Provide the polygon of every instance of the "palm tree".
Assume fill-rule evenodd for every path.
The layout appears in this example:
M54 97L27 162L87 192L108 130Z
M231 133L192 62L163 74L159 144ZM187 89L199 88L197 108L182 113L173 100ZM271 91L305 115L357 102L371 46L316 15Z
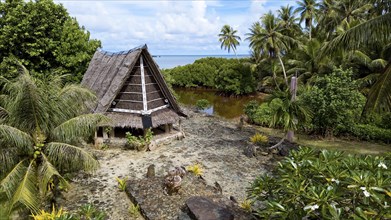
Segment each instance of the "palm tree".
M255 51L259 51L263 56L267 56L269 59L273 59L277 58L281 65L283 71L285 83L288 87L288 82L284 64L281 58L281 55L286 54L290 47L297 42L292 38L282 33L284 29L278 19L270 12L261 17L261 22L255 22L250 29L250 33L246 34L248 37L245 39L250 41L250 47Z
M301 33L301 30L299 25L298 24L299 19L296 17L296 13L294 10L293 6L292 6L286 5L288 6L281 6L279 10L277 11L278 13L278 18L280 19L281 25L284 30L283 32L288 36L293 37L297 36L298 33Z
M383 42L386 46L391 40L391 13L386 13L355 26L338 36L325 46L321 51L321 55L330 55L342 49L347 50L355 50L365 45L370 45L377 42ZM367 102L365 108L365 112L374 112L391 111L391 86L389 86L391 81L391 57L389 57L388 62L386 66L375 83L372 87L367 98Z
M63 77L59 76L51 76L43 80L39 80L30 76L24 66L21 75L12 81L2 79L2 99L1 103L3 111L7 113L0 120L0 162L1 166L0 173L0 207L8 206L6 213L10 214L14 209L23 206L29 209L32 213L36 213L40 207L42 199L50 193L48 186L56 182L66 184L65 180L60 173L81 170L92 171L98 168L98 162L87 151L74 145L80 138L90 136L97 126L105 117L97 114L80 114L88 111L88 107L85 103L91 103L95 97L90 91L77 85L62 85Z
M220 34L218 35L219 37L219 42L221 42L221 49L223 48L229 51L227 52L229 53L231 49L232 49L237 59L236 49L236 46L240 45L239 41L242 39L237 35L235 35L237 32L237 30L234 30L232 27L228 25L224 25L221 30Z
M304 20L305 22L305 26L309 31L309 39L311 39L313 23L315 16L317 12L317 8L319 7L319 2L318 4L316 0L304 0L300 1L297 1L298 6L295 11L296 13L300 13L300 25Z

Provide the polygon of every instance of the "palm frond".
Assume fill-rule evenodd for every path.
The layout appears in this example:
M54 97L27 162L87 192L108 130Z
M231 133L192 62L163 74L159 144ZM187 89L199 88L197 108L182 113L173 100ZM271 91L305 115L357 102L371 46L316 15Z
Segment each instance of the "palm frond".
M376 82L372 87L370 90L364 110L364 113L373 112L387 112L391 111L391 88L390 84L391 80L391 62L389 62L385 68L384 72L379 76Z
M4 175L8 174L8 173L20 160L19 152L18 148L14 147L10 147L6 148L0 148L0 163L2 166L0 170L0 179L2 179Z
M93 133L98 125L103 122L110 120L103 115L99 114L87 114L85 115L77 116L61 124L53 129L51 139L56 141L67 142L75 140L78 138L82 137L84 138Z
M81 85L69 84L71 85L67 85L60 90L59 95L59 99L62 100L64 104L65 104L69 107L75 107L75 110L77 110L77 114L81 114L86 112L88 106L94 104L95 106L96 96L89 89L79 86Z
M0 190L3 190L6 194L9 200L10 199L11 199L15 192L23 176L27 169L26 165L27 161L25 160L21 160L20 162L16 164L12 170L4 177L0 183Z
M22 177L18 183L18 187L16 191L13 195L11 201L11 209L18 203L20 203L27 207L28 209L34 213L37 213L39 210L40 198L38 189L36 185L37 181L35 161L31 159L31 161L25 172Z
M362 23L348 30L342 34L335 38L327 44L324 47L321 51L321 56L333 54L337 52L342 49L349 50L355 50L365 45L373 43L381 42L385 42L390 39L391 35L391 13L387 13Z
M8 146L16 147L27 153L32 151L33 142L32 137L28 134L14 127L2 124L1 126L0 124L0 148L5 147L10 147Z
M9 112L4 108L0 106L0 119L6 118L9 114Z
M379 59L372 60L372 61L369 66L370 66L371 69L381 69L385 68L386 64L387 66L387 61L383 59L379 58Z
M83 149L69 144L54 142L50 142L45 146L44 152L47 156L51 163L57 167L61 170L74 171L81 169L88 171L95 171L99 166L98 161L94 159L92 155Z
M57 170L50 162L45 154L42 154L42 162L38 170L38 174L41 180L39 184L40 191L42 192L42 195L46 195L48 183L52 180L55 175L63 185L68 185L67 181L61 176Z

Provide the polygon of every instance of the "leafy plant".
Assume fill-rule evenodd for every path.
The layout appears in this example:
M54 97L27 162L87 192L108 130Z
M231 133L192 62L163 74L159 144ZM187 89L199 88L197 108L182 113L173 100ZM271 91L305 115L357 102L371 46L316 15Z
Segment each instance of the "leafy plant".
M104 211L97 209L94 205L90 204L83 204L85 205L81 206L79 212L78 210L78 215L79 215L81 220L104 220L107 216L107 215Z
M301 147L298 151L291 151L290 156L286 158L272 171L272 175L266 174L259 176L252 184L248 191L249 198L258 201L263 205L256 210L258 217L266 219L274 218L287 219L300 219L304 218L315 219L357 219L357 215L362 219L387 219L391 217L391 210L389 206L391 199L391 181L390 177L391 155L380 156L360 155L348 155L340 151L315 150Z
M201 164L197 163L198 164L191 165L186 167L186 169L187 171L192 173L197 176L201 176L203 174L203 170Z
M104 143L100 145L100 149L102 150L106 150L109 149L109 145Z
M256 133L256 134L251 137L250 136L250 140L253 144L262 145L267 144L268 142L268 137L259 133Z
M129 214L133 217L138 218L136 217L140 216L140 209L139 205L135 205L132 203L131 202L129 209Z
M149 146L153 137L153 133L151 129L147 129L144 137L140 136L135 136L130 133L131 132L126 132L127 143L130 147L139 151L144 150Z
M128 178L126 177L123 179L119 179L121 178L116 177L116 180L118 184L118 189L119 187L120 191L125 191L126 187L126 182Z
M207 108L211 105L209 101L205 99L199 99L201 100L197 100L196 104L195 104L197 108L197 109L202 110Z

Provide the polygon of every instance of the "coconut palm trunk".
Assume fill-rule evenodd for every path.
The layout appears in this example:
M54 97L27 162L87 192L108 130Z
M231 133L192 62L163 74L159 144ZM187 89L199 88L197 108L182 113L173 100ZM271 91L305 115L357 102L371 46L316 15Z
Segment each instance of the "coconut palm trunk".
M286 84L288 87L288 82L286 72L285 67L281 58L280 55L277 55L277 56L282 67L284 78Z

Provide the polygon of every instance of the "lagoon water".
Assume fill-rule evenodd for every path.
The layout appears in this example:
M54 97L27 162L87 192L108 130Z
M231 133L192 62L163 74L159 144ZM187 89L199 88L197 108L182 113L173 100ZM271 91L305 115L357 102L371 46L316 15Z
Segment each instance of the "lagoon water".
M181 66L193 63L195 60L207 57L229 58L236 58L235 55L156 55L158 56L154 56L154 59L161 69L165 69L172 68L177 66ZM238 55L238 58L244 58L249 57L249 55Z

